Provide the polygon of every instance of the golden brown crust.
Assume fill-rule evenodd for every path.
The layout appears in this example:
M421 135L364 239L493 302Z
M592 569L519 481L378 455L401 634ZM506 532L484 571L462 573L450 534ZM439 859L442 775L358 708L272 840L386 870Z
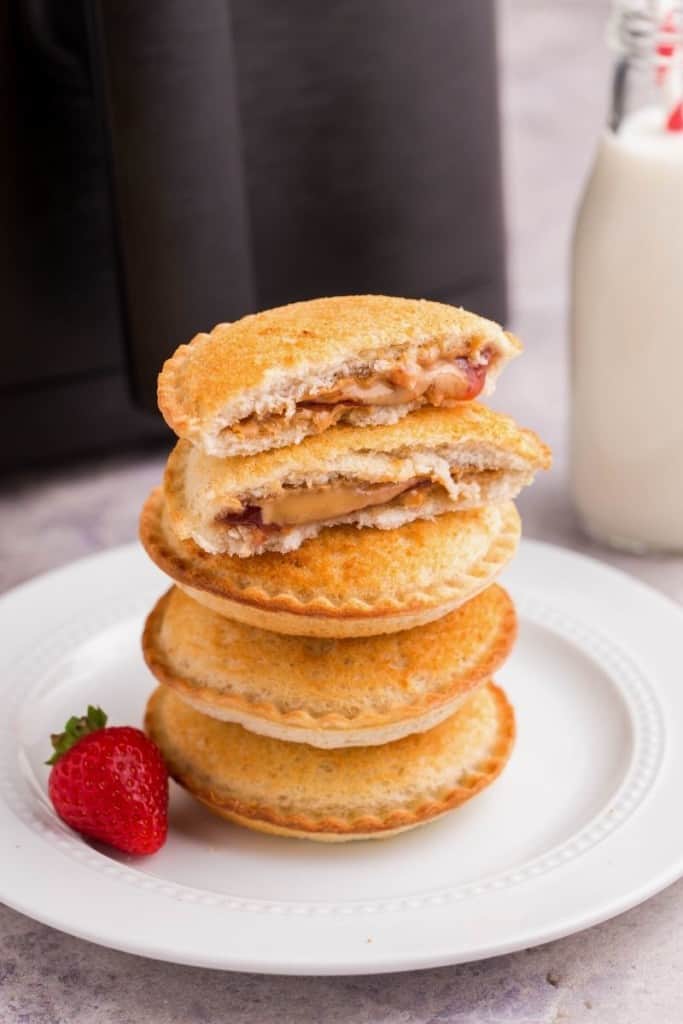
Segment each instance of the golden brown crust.
M515 736L514 713L502 690L490 683L472 695L454 715L431 730L378 747L325 751L256 736L234 725L214 721L188 707L169 690L160 686L149 700L145 720L145 730L161 750L173 778L217 814L257 830L320 840L370 838L420 825L459 806L486 787L499 775L510 756Z
M158 405L169 426L180 436L201 444L203 434L222 409L239 395L266 387L273 372L301 378L317 369L368 353L377 353L423 343L442 343L452 339L456 355L473 356L487 346L493 346L501 359L515 356L521 348L516 338L505 334L497 324L461 309L437 302L376 295L331 297L296 303L247 316L232 324L219 324L209 333L199 333L189 344L181 345L163 366L158 383Z
M415 616L423 623L459 605L489 584L514 554L519 540L520 522L514 504L444 514L433 521L418 521L392 531L356 530L352 527L334 527L305 543L298 551L285 556L270 552L246 560L223 555L209 555L192 542L179 540L165 519L162 491L154 490L143 507L139 537L152 560L187 592L201 600L207 594L213 609L258 626L250 610L267 617L267 627L281 632L298 632L290 620L295 617L301 634L307 634L307 620L345 621L346 625L381 620L390 628L377 628L375 632L392 631L392 622ZM281 630L276 623L282 613L287 617ZM407 628L420 622L409 621L397 628Z
M369 637L408 630L429 624L457 609L463 602L472 598L492 582L502 567L496 564L496 569L488 579L470 579L471 590L460 590L455 598L418 610L372 613L358 617L348 614L343 617L300 611L295 613L279 610L272 611L217 596L207 591L199 590L177 583L178 587L197 602L227 618L261 629L287 635L336 639ZM509 543L506 547L506 557L512 557Z
M249 818L233 812L211 805L208 801L198 796L196 798L214 814L229 822L259 833L287 838L306 839L325 844L335 844L368 839L377 840L389 839L420 824L411 822L392 828L383 829L379 831L346 833L340 832L321 832L311 833L301 829L279 826L270 822ZM429 818L430 822L447 814L450 809L446 809L441 813Z
M429 726L455 709L479 685L491 677L508 656L516 637L516 616L512 602L503 588L494 585L449 615L428 626L387 636L337 641L323 641L274 634L239 624L204 608L175 588L167 592L149 615L142 639L145 660L158 681L174 689L179 696L207 715L236 722L265 735L327 747L380 743Z
M268 450L249 457L237 456L222 458L206 455L183 440L178 443L169 457L165 482L166 494L183 491L188 458L223 498L234 498L268 484L275 484L292 473L303 475L335 471L341 457L375 452L408 460L416 450L432 451L449 447L471 452L474 469L500 468L503 458L493 459L493 453L499 453L516 465L515 460L532 470L549 469L551 460L550 450L533 431L517 426L514 420L479 403L472 402L441 409L426 407L391 425L365 427L337 426L288 448ZM394 467L388 461L385 481L395 481Z
M451 409L425 408L388 427L335 427L289 448L270 450L254 456L221 458L208 455L186 441L178 442L168 460L164 477L165 507L175 533L181 538L190 539L207 552L249 557L269 551L289 553L316 534L335 525L351 525L361 528L394 529L413 520L514 500L521 488L530 484L536 471L550 465L550 451L533 432L519 428L513 420L476 403L463 403ZM296 500L315 503L309 517L275 530L261 529L257 520L236 524L224 518L274 502L289 505ZM366 490L383 484L406 489L408 497L391 492L367 508ZM358 496L358 508L343 506L349 495ZM341 495L342 507L336 503L335 495Z

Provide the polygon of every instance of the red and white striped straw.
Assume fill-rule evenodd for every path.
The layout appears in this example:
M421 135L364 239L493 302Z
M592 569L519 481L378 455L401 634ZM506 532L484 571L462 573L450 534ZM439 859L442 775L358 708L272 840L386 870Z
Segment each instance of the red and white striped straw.
M655 75L664 107L665 119L665 127L668 132L683 132L683 48L681 44L683 26L682 22L683 14L680 3L672 4L671 0L652 0L653 12L656 26L655 39Z

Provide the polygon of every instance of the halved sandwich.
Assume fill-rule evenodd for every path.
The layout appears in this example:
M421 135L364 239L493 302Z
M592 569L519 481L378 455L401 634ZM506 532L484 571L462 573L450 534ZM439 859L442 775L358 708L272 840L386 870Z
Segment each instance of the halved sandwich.
M446 407L490 393L503 366L521 351L520 343L497 324L462 309L431 301L369 295L316 299L261 312L230 324L219 324L209 333L198 334L189 344L181 345L163 367L158 384L158 402L167 423L180 436L215 456L245 455L295 444L340 422L358 426L395 423L410 411L425 405Z
M550 451L532 431L521 429L511 419L477 403L462 403L451 409L425 408L394 425L365 428L341 426L285 450L266 452L247 458L237 457L221 459L207 455L186 441L179 442L168 460L164 484L167 511L174 531L181 540L192 539L203 551L246 557L269 551L290 552L325 528L340 525L393 529L417 519L428 519L443 513L507 502L532 480L536 471L550 466Z

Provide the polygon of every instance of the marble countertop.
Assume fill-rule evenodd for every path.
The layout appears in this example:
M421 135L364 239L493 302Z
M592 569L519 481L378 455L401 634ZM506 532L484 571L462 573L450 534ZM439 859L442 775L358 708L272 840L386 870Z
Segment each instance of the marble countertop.
M100 948L57 932L0 906L0 1019L5 1024L188 1024L267 1024L325 1020L356 1024L571 1024L680 1024L683 968L683 885L682 881L637 908L589 931L545 946L475 964L397 975L350 978L281 978L222 973L158 963ZM566 256L574 205L600 128L607 97L607 56L602 45L606 5L592 0L502 0L500 8L513 326L526 342L527 354L506 372L495 403L540 431L556 450L556 469L521 499L525 533L588 553L631 572L679 601L683 600L683 559L624 556L598 547L582 536L569 502L566 469L566 361L564 347ZM0 493L0 586L4 589L45 570L134 537L140 503L161 474L164 452L105 458L95 462L16 477L5 482Z

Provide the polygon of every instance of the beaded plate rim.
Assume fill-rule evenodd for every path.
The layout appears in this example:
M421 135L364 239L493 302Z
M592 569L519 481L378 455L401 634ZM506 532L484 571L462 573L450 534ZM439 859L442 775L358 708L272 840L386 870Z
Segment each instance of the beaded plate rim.
M587 853L619 828L640 808L655 783L664 757L666 736L661 706L645 672L636 659L617 640L557 608L532 588L515 586L514 598L520 617L571 642L601 668L610 679L619 678L618 692L627 707L633 734L632 758L621 780L603 807L582 827L564 841L513 868L467 883L394 898L348 900L343 902L260 900L235 896L158 879L100 853L71 832L54 816L42 787L33 776L18 739L15 724L24 701L41 686L45 665L54 663L55 657L91 639L99 632L129 618L143 614L149 602L140 598L119 601L51 632L36 649L14 661L14 671L34 680L29 690L16 687L8 705L4 735L0 732L0 790L8 807L23 824L72 859L112 880L183 903L250 913L305 916L369 914L406 911L439 906L512 888L552 872Z

